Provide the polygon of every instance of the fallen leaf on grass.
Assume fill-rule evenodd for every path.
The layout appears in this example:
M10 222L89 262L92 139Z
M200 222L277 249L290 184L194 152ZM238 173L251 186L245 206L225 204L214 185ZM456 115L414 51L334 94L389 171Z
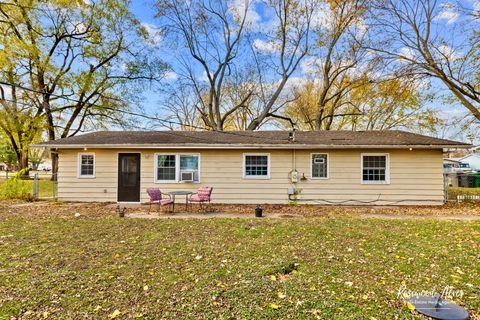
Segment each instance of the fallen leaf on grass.
M280 305L273 303L271 303L270 306L270 308L275 310L280 308Z
M118 317L118 316L122 314L121 313L118 309L116 310L110 315L110 319L114 319Z

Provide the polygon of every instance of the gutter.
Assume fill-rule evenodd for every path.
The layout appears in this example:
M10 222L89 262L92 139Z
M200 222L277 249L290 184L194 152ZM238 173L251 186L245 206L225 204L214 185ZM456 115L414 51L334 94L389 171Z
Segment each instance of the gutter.
M339 145L307 144L221 144L67 144L56 144L32 144L31 147L36 148L80 149L159 149L295 149L299 150L304 149L381 149L404 149L408 148L417 149L433 149L456 148L468 148L472 145L465 144L453 145Z

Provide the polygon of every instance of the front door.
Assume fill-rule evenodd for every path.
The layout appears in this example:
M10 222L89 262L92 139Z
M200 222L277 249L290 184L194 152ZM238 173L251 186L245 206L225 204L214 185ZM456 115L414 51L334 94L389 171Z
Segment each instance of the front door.
M117 196L119 202L140 202L140 154L136 153L119 153L118 162L118 198Z

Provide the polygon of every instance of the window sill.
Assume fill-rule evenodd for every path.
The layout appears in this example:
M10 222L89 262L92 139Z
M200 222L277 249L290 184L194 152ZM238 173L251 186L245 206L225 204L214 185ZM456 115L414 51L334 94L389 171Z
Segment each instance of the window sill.
M270 180L270 177L268 176L244 176L243 179L246 180Z
M330 178L328 177L310 177L311 180L327 180Z
M391 183L388 181L362 181L361 184L364 185L388 185Z
M95 176L87 176L83 175L85 176L77 176L78 179L95 179Z

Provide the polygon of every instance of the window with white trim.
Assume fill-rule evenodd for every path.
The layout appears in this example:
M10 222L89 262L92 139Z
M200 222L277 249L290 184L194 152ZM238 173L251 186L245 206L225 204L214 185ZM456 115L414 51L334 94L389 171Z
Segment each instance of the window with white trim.
M85 178L94 178L95 176L95 154L93 153L80 153L78 157L78 177Z
M388 154L366 154L362 156L362 183L389 183L389 173Z
M200 158L198 154L155 154L155 168L156 172L155 181L158 182L200 182L199 161Z
M326 154L311 154L311 177L314 179L327 179L328 177L328 155Z
M157 176L156 180L167 181L176 181L176 155L158 155L157 158Z
M243 174L244 178L259 179L268 179L270 176L270 163L269 154L244 154L244 163Z

